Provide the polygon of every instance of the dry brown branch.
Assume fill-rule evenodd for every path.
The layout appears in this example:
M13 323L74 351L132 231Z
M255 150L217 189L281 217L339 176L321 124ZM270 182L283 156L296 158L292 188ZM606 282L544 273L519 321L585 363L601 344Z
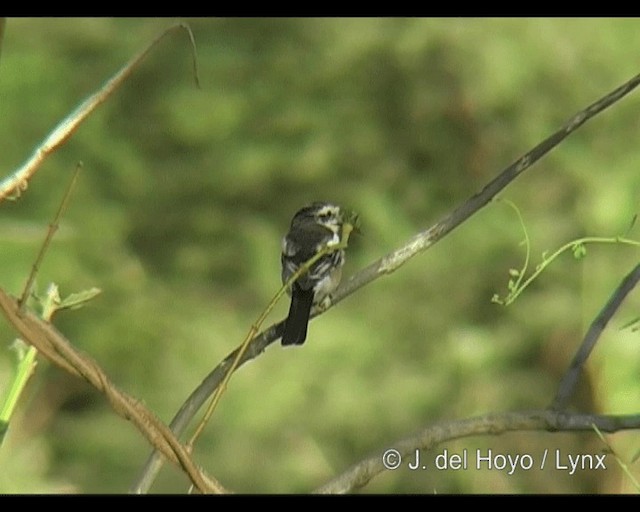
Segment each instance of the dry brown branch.
M7 294L0 287L0 307L5 317L25 341L33 346L53 363L68 372L84 379L105 395L115 412L122 417L131 421L157 450L173 463L183 468L195 486L203 493L224 492L224 488L219 483L196 466L187 450L175 437L169 428L142 404L134 398L118 389L94 360L74 347L54 326L46 322L27 310L21 311L18 301Z

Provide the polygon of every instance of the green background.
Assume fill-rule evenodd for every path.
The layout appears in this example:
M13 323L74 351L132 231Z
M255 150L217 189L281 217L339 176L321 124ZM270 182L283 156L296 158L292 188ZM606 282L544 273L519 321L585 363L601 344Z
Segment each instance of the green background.
M295 210L309 201L326 198L358 210L364 231L350 246L345 272L348 276L396 248L452 210L513 161L593 101L640 72L640 20L609 19L189 19L198 49L201 89L194 87L189 40L177 32L157 46L130 79L80 127L69 142L46 160L20 200L0 203L0 287L18 295L77 161L85 164L74 197L38 275L38 290L57 282L63 295L97 286L104 292L84 309L58 314L54 323L74 344L94 357L119 387L141 400L167 423L200 380L239 343L280 285L279 243ZM276 344L236 373L214 417L196 447L195 460L234 492L309 492L363 458L437 421L461 419L486 413L545 407L594 316L638 259L638 249L621 245L589 246L583 261L564 254L508 309L491 303L493 293L506 294L509 268L521 268L525 253L522 228L513 210L499 201L488 206L449 236L393 274L371 283L310 324L307 344L287 351ZM22 164L53 127L174 20L170 19L8 19L0 60L0 175L4 177ZM0 450L0 493L62 492L101 493L127 492L149 453L147 441L92 388L41 359ZM636 91L575 133L501 194L519 207L531 239L532 263L575 237L626 235L640 198L640 92ZM609 456L606 471L475 471L387 471L360 491L366 493L462 493L633 492L634 487ZM638 316L638 292L630 294L591 356L571 409L600 413L635 413L640 409L640 341L638 332L619 328ZM574 454L600 453L604 446L594 434L515 433L496 437L474 437L444 445L424 456L491 448L498 454L528 454L538 460L545 449ZM12 328L0 321L0 395L4 394L15 365ZM609 442L638 478L634 456L640 447L636 431L608 436ZM152 491L185 493L188 481L179 470L165 466ZM289 306L284 299L267 323L282 319Z

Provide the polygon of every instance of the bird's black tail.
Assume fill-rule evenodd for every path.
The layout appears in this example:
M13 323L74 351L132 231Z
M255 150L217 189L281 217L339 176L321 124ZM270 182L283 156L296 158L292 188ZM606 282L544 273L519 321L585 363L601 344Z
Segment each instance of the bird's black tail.
M308 322L313 301L314 293L313 289L307 290L293 289L291 303L289 313L285 323L284 331L281 343L283 346L292 345L302 345L306 339Z

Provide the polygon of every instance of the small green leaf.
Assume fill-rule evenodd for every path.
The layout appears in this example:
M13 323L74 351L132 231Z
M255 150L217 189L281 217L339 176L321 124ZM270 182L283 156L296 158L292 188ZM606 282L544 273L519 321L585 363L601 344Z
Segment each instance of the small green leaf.
M520 273L520 271L516 269L511 268L510 270L509 268L509 275L513 277L519 277Z
M93 288L76 293L71 294L61 300L57 308L58 310L63 309L76 309L81 307L87 302L93 299L103 291L99 288L93 287Z
M586 247L585 245L581 243L577 243L572 246L572 248L573 254L575 259L581 259L586 256Z

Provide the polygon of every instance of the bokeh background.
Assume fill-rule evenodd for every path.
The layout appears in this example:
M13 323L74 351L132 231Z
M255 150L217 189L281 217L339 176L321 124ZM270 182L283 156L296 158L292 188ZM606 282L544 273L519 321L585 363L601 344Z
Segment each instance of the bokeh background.
M198 47L201 89L194 87L188 38L178 32L157 46L130 79L44 164L20 200L0 203L0 287L18 295L77 161L85 163L73 200L38 275L38 290L55 281L64 295L97 286L104 293L83 309L58 314L54 323L73 343L94 357L121 388L140 399L167 423L200 380L237 345L280 285L279 243L295 210L311 200L330 199L360 211L364 232L350 247L345 273L350 275L395 248L454 209L509 164L589 104L639 72L640 20L612 19L189 19ZM638 262L638 248L620 245L589 246L584 260L563 255L509 308L491 303L493 293L506 294L509 268L521 268L525 255L522 228L513 210L501 202L491 204L449 236L393 274L377 280L311 323L306 345L285 351L277 344L237 372L196 449L196 461L237 493L293 493L311 491L359 460L436 421L460 419L485 413L546 407L589 324L625 274ZM3 177L19 166L57 123L173 21L171 19L8 19L0 63L0 160ZM121 493L134 482L151 448L128 422L116 416L97 391L41 360L0 451L0 493ZM532 264L570 240L587 235L639 237L637 226L628 232L640 198L640 92L636 91L578 131L506 189L501 196L518 204L531 240ZM606 471L468 471L386 472L361 490L365 493L571 493L636 492L610 455ZM570 408L596 413L632 413L640 411L640 333L620 328L638 316L638 292L631 294L597 345ZM470 438L440 446L430 454L492 448L495 453L540 457L546 448L573 454L599 454L605 447L595 434L522 433ZM0 397L5 393L15 365L12 329L2 320L0 334ZM610 444L638 478L638 432L607 436ZM184 493L188 484L182 472L165 465L152 490L159 493ZM281 320L289 305L283 300L268 322Z

